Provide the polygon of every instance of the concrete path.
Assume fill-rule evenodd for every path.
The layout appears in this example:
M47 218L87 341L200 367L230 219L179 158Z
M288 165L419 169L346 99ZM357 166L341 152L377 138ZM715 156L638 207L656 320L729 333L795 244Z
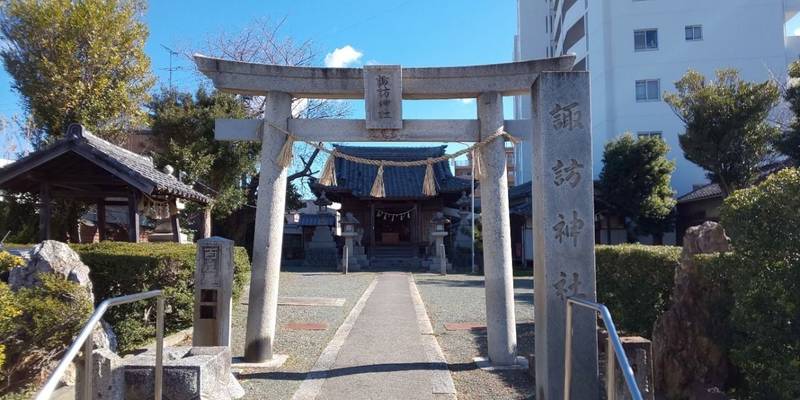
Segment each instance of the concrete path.
M295 394L295 398L338 399L432 399L455 398L455 392L446 363L435 339L428 331L430 324L423 307L420 311L421 301L413 281L407 273L388 272L379 274L374 289L366 300L351 329L347 330L346 337L337 352L335 364L322 374L317 374L316 379L325 378L314 391L304 391L303 387ZM313 385L303 385L309 389Z

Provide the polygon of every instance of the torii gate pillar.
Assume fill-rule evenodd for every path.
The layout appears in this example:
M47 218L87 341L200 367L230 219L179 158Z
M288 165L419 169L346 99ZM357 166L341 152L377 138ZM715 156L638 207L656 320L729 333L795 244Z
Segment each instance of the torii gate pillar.
M483 201L481 216L483 230L484 254L485 297L489 359L494 366L512 366L516 364L516 329L511 244L506 156L504 140L496 139L480 149L480 169L481 197ZM477 100L481 136L487 137L502 129L504 124L503 115L502 94L495 92L480 93Z
M273 347L276 328L278 295L285 206L285 197L287 181L287 168L278 165L277 160L286 136L275 129L270 123L285 129L291 116L291 107L292 97L288 93L272 91L266 94L262 143L259 177L251 275L245 348L245 361L253 363L259 363L273 359Z

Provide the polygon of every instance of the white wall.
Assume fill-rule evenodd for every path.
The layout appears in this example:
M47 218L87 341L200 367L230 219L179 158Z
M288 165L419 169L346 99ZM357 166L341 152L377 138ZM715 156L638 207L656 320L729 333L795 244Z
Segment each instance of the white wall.
M688 192L694 184L705 182L703 170L683 158L677 137L683 130L682 123L665 102L637 102L635 98L635 81L639 79L659 79L661 92L674 90L674 84L690 67L711 78L717 68L730 67L739 69L744 79L763 81L776 74L783 79L787 64L800 54L800 40L785 37L784 26L786 19L795 13L791 10L800 4L797 0L609 0L578 1L567 11L561 37L581 15L586 14L587 36L572 47L579 61L587 53L592 86L593 152L595 176L601 169L602 148L607 141L626 131L660 131L672 150L668 156L678 163L672 186L681 194ZM518 43L517 60L541 58L548 39L544 26L547 6L544 0L518 0ZM654 51L634 51L634 29L658 28L659 49ZM530 179L530 143L519 146L517 173L519 184ZM697 24L703 26L703 41L685 41L684 26ZM530 101L524 97L515 102L517 118L530 118Z

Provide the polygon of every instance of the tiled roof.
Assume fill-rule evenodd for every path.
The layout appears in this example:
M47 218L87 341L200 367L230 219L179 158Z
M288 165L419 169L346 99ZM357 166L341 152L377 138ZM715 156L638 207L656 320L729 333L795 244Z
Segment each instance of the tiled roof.
M718 198L722 197L722 191L719 185L715 183L710 183L693 190L690 192L679 197L677 200L678 203L686 203L694 201L704 200L714 198Z
M170 195L207 204L212 200L171 175L158 170L151 159L134 153L100 138L92 134L79 125L75 124L69 126L66 137L50 145L0 169L0 183L4 182L17 176L24 172L35 168L45 160L57 157L68 152L74 152L80 155L107 170L118 178L131 184L137 183L141 186L151 186L152 190L148 194Z
M318 226L316 225L335 226L336 224L336 216L331 214L311 214L301 213L299 220L298 225L303 226Z
M720 186L715 183L708 183L693 190L677 198L677 203L687 203L689 202L724 197ZM777 172L785 168L792 166L792 160L785 158L764 164L759 167L759 173L755 183L759 183L772 174Z
M334 192L342 191L351 192L354 197L370 197L370 192L376 176L378 167L371 165L356 163L337 157L335 165L337 187L327 187L316 184L318 188ZM337 151L350 155L374 160L411 161L437 157L444 155L446 146L428 147L387 147L335 146ZM386 193L386 198L420 198L425 197L422 192L423 181L426 167L384 167L384 186ZM443 161L433 165L438 193L457 193L461 191L469 191L471 187L470 180L454 177L447 162Z

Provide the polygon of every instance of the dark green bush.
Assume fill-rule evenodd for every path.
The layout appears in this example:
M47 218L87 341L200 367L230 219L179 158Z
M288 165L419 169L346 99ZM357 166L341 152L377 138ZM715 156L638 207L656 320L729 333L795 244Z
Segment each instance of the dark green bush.
M738 398L800 399L800 170L786 169L771 176L757 186L735 192L726 199L721 209L721 221L730 237L736 257L728 259L730 288L733 300L729 325L733 331L730 348L730 356L744 379L735 386L733 393Z
M664 312L668 305L673 285L675 270L678 264L681 251L680 247L627 244L625 245L596 245L597 285L598 300L607 306L611 312L618 329L634 334L650 337L655 320Z
M107 298L156 289L165 289L168 307L172 310L165 318L165 329L169 334L191 326L193 315L193 288L196 248L194 244L102 242L93 244L72 246L89 267L97 302ZM155 300L132 303L112 308L107 314L106 320L112 325L117 336L120 352L126 352L134 349L154 336L155 328ZM250 263L245 249L236 247L234 257L234 280L233 291L234 299L238 298L249 277Z

